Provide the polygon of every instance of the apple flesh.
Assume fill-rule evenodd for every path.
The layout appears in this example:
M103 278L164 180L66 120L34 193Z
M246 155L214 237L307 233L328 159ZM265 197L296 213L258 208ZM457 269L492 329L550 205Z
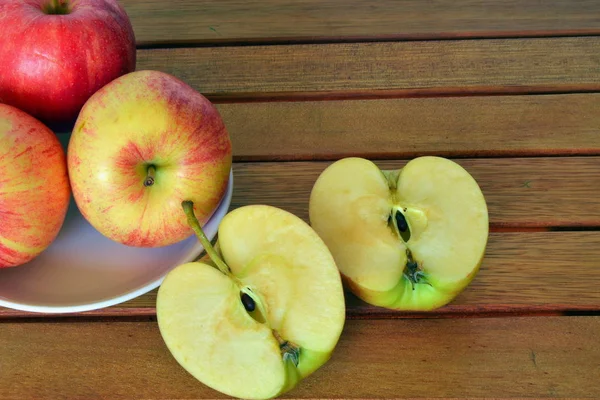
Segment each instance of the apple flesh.
M94 92L117 77L135 70L136 56L134 32L125 11L116 0L13 0L0 2L0 24L2 31L0 48L0 102L14 106L49 124L73 124L81 107Z
M204 224L215 210L226 191L232 162L231 143L223 122L215 107L203 96L185 83L170 75L159 71L137 71L118 78L102 88L87 101L77 119L67 150L69 172L75 200L82 214L92 226L106 237L129 246L154 247L170 245L189 237L193 232L180 209L182 200L193 200L199 220Z
M226 215L219 227L219 252L215 251L199 229L198 234L212 261L187 263L177 267L168 274L159 290L157 300L157 315L160 331L167 347L181 366L203 383L230 396L251 399L271 398L290 390L302 379L314 372L329 359L340 337L345 319L345 304L341 279L333 257L323 242L308 224L292 214L274 207L262 205L252 205L239 208ZM193 215L189 203L187 214Z
M0 268L18 266L26 263L36 257L51 244L58 234L65 218L70 198L70 190L64 151L55 134L39 121L22 111L4 104L0 104Z
M488 235L488 214L485 199L477 183L469 173L455 162L441 157L419 157L409 162L400 170L382 171L371 161L360 158L348 158L337 161L324 170L315 183L310 197L309 214L311 225L329 247L349 289L360 298L371 304L393 309L422 311L435 309L449 303L471 282L478 270L484 256Z

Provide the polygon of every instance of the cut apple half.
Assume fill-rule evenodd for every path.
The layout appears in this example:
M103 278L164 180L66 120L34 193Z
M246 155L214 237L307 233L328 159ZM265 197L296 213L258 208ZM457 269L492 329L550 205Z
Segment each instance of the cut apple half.
M409 162L400 170L382 171L371 161L361 158L345 158L330 165L321 174L315 183L310 196L309 213L311 225L328 246L348 288L357 296L370 304L393 309L423 311L435 309L449 303L471 282L478 270L484 255L488 237L488 215L486 201L475 179L460 165L446 158L428 156L417 158Z
M159 290L157 300L157 316L161 334L169 350L182 367L203 383L227 395L249 399L263 399L275 397L291 389L303 378L311 374L329 359L340 337L345 322L345 303L341 278L333 257L321 239L308 224L289 212L271 206L257 205L241 207L227 214L221 222L218 233L218 247L214 249L201 230L190 202L183 203L189 221L210 257L210 261L187 263L173 269L166 277Z

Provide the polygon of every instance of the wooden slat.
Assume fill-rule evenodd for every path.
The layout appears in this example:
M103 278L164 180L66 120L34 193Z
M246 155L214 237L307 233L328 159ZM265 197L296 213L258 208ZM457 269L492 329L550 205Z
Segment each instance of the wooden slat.
M431 313L401 313L371 306L348 294L347 299L348 317L396 317L401 316L422 317L507 314L558 314L576 311L600 311L600 251L600 232L544 232L510 233L505 232L490 234L485 258L478 275L471 285L450 304ZM155 314L156 290L117 306L81 314L91 316L135 316ZM30 314L0 307L0 318L29 317L42 317L42 314Z
M284 397L289 398L378 398L434 397L467 397L506 398L526 396L540 398L571 397L600 398L600 348L597 334L600 329L600 317L550 317L546 318L459 319L455 320L349 320L330 361ZM0 373L0 397L7 399L36 398L217 398L226 397L200 383L179 366L165 347L155 322L65 322L17 324L4 323L0 326L1 358Z
M600 154L600 94L571 94L563 95L418 98L375 100L239 103L217 105L232 139L235 160L288 160L333 159L357 155L370 158L404 158L427 154L441 155L447 157L488 156Z
M462 37L495 37L525 35L530 36L600 34L600 5L595 1L554 0L541 2L511 0L499 2L490 0L439 0L432 2L417 0L389 1L372 1L310 0L290 1L263 0L250 3L237 0L211 0L199 2L192 0L170 1L168 7L160 0L120 0L131 19L139 45L186 43L259 42L390 39L428 39Z
M213 99L284 98L302 96L331 98L336 97L390 95L396 96L483 93L516 93L600 90L600 67L596 50L600 47L600 37L574 37L567 38L509 39L359 43L305 45L186 48L138 50L138 69L156 69L174 74Z
M539 158L456 159L477 181L487 199L491 228L512 227L561 227L600 226L600 157L551 157ZM279 162L275 163L235 163L234 168L234 192L232 200L232 209L247 204L265 203L285 209L308 221L308 205L311 189L318 176L331 162ZM397 169L404 165L405 161L376 161L381 169Z

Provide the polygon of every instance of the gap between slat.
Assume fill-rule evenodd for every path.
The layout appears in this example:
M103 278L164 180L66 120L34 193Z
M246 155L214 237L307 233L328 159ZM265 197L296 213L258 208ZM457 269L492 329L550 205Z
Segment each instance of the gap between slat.
M568 30L512 31L486 32L458 32L454 33L444 32L433 34L418 33L412 34L396 34L372 36L359 36L287 37L272 37L240 39L236 38L229 39L189 40L158 40L151 42L137 41L136 48L142 50L188 48L225 47L264 46L299 45L357 43L428 41L482 40L493 39L521 39L554 38L600 36L600 29L573 29Z
M600 91L600 84L571 85L567 84L558 84L549 86L513 86L499 87L495 86L461 87L428 88L412 89L388 89L336 91L286 92L224 93L203 93L214 104L243 103L290 102L353 100L402 99L459 97L504 96L551 95L596 93Z

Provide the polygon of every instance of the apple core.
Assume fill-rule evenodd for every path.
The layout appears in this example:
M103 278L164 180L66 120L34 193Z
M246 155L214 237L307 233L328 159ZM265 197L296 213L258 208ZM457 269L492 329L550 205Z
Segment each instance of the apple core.
M218 269L234 281L240 288L240 300L244 308L253 319L262 324L267 324L266 316L267 314L264 306L256 294L236 277L232 274L230 269L212 245L204 233L194 213L192 201L183 201L182 206L191 228L193 229L202 245L212 261L216 264ZM276 329L272 329L273 335L278 341L282 356L284 362L291 361L297 366L300 347L290 341L283 339Z

